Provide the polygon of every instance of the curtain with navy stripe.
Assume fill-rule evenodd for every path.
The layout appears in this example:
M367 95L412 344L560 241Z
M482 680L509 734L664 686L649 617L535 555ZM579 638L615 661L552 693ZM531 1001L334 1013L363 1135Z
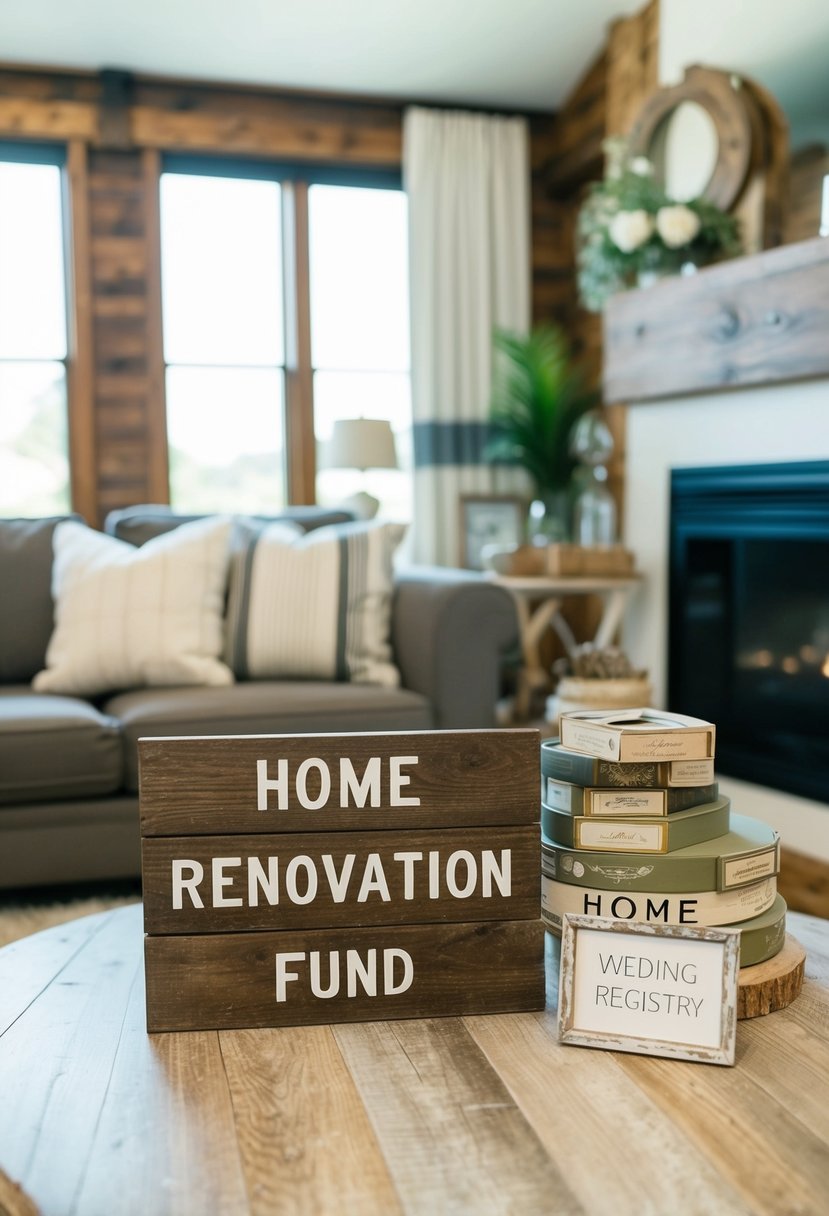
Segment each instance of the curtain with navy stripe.
M492 335L495 327L526 333L530 322L530 180L527 124L524 119L409 107L404 118L403 166L409 213L415 487L413 554L417 562L457 565L461 551L460 502L463 494L527 493L528 483L521 471L492 465L485 461L492 365Z

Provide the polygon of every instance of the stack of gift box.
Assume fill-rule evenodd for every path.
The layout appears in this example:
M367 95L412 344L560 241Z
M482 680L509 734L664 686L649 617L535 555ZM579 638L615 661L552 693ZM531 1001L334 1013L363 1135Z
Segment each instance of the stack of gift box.
M542 917L548 930L559 934L565 914L593 915L661 924L729 927L741 930L740 966L752 966L773 957L784 944L786 903L776 890L780 858L778 834L765 824L732 810L728 797L720 797L714 774L715 728L710 722L651 709L576 713L561 715L561 738L542 743Z

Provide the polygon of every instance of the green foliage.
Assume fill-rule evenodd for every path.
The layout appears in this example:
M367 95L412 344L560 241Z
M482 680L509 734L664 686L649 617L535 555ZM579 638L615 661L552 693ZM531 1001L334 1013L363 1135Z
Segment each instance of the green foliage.
M606 140L607 167L605 180L591 185L578 217L577 228L577 260L579 293L582 305L590 311L600 311L610 295L635 285L639 272L651 271L661 274L677 273L684 263L704 264L719 258L738 255L741 251L737 220L702 197L678 205L655 179L653 167L645 157L630 159L624 140ZM692 213L699 220L699 229L688 241L675 248L667 244L659 233L657 219L661 209L678 207ZM644 212L652 224L651 232L633 248L620 248L611 228L617 216Z
M500 330L493 335L496 354L490 416L494 434L486 450L487 458L521 465L531 475L539 497L568 488L576 462L569 453L570 432L578 418L595 403L596 395L586 390L582 375L571 364L567 342L562 332L554 327L538 327L527 337Z

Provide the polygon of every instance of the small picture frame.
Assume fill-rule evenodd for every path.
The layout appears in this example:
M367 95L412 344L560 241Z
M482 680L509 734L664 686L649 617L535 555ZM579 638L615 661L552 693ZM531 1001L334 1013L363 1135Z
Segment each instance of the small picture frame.
M732 929L667 925L566 914L563 925L558 1014L559 1041L567 1044L726 1065L734 1065L740 932Z
M520 496L507 495L465 494L460 497L460 551L459 564L463 567L475 570L485 569L484 552L487 545L507 549L518 546L523 542L526 522L526 503Z

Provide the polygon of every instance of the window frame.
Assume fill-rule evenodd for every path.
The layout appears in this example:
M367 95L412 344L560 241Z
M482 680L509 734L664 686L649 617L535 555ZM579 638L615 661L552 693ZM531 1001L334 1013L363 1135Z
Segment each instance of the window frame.
M316 503L316 443L314 425L314 399L311 337L309 188L318 184L389 190L403 190L402 170L371 167L326 165L283 159L275 160L165 152L160 158L159 191L161 174L171 173L270 181L282 186L282 253L283 265L284 389L285 478L287 503L299 505ZM165 377L169 365L165 356L163 364ZM165 416L165 443L168 443Z

